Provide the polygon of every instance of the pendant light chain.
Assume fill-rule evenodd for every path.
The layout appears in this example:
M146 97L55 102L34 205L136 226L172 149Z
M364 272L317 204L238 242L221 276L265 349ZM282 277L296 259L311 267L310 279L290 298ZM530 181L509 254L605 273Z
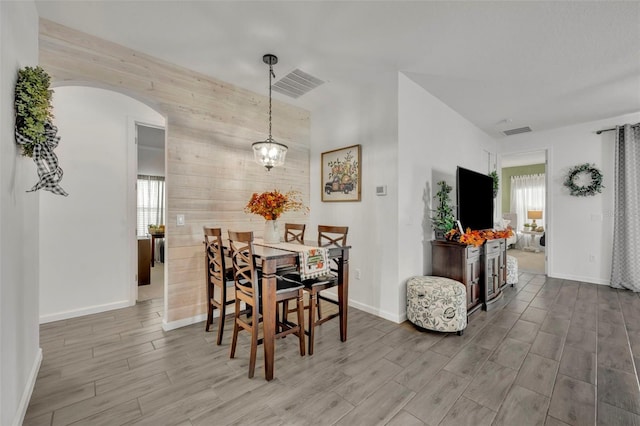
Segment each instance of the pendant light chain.
M267 139L262 141L256 142L252 144L252 149L254 153L254 158L257 163L265 167L269 171L276 166L280 166L284 164L286 155L288 148L287 146L274 140L272 134L272 80L276 77L273 69L273 65L278 63L278 58L274 55L266 53L263 57L263 62L269 65L269 134Z
M269 121L269 140L272 140L272 77L274 74L273 70L273 66L271 63L269 66Z

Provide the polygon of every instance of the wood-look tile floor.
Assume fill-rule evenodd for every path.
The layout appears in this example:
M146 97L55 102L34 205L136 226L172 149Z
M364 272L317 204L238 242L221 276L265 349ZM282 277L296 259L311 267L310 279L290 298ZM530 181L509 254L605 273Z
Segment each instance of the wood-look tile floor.
M164 333L161 328L162 300L147 301L129 308L43 325L40 332L44 357L24 425L120 425L125 424L172 425L307 425L311 424L366 425L620 425L640 425L640 391L637 372L640 365L640 296L628 291L522 273L517 287L505 289L502 305L490 312L478 311L471 315L469 325L463 336L418 330L406 322L399 325L352 308L349 312L349 340L341 344L336 321L331 321L318 328L315 355L299 357L296 337L290 336L276 342L276 380L265 382L260 348L255 378L247 379L248 343L247 333L241 333L236 359L228 359L231 321L227 321L223 345L215 346L215 331L206 334L202 323Z

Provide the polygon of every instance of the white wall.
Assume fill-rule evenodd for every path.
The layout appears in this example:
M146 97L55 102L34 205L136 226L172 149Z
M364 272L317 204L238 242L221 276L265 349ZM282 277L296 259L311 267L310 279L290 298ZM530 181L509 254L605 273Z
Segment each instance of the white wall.
M352 247L350 264L350 302L353 306L397 322L406 320L406 281L409 277L431 272L430 241L433 235L425 220L429 206L424 203L424 196L431 203L431 183L444 178L454 186L457 165L487 173L487 150L495 156L496 144L494 140L404 75L395 73L381 75L374 85L362 84L336 90L326 109L312 111L311 140L311 230L320 223L350 226L348 242ZM320 156L322 152L358 143L362 145L362 201L358 203L321 203ZM374 188L379 185L387 185L387 196L376 196ZM356 279L356 269L361 271L361 279Z
M640 121L640 113L626 115L542 132L535 132L504 138L499 141L499 150L501 154L548 149L547 180L548 190L546 228L546 245L548 276L600 284L609 284L611 266L613 227L614 153L614 132L606 132L598 136L595 131L627 123L636 123ZM592 163L603 172L603 193L590 197L571 197L563 183L570 168L583 163ZM590 256L596 259L593 263L589 260Z
M36 66L38 62L38 17L34 2L0 2L0 130L0 216L0 425L18 425L22 422L36 378L42 355L39 345L38 304L38 279L39 269L38 246L38 225L39 205L37 193L26 193L38 180L36 167L31 159L21 157L13 135L14 117L13 95L18 69L27 66Z
M456 184L456 167L460 166L487 174L487 151L495 157L496 143L493 139L403 74L399 75L399 146L398 163L399 177L398 200L399 228L398 275L397 279L402 296L400 310L403 316L406 312L404 284L409 277L416 275L431 274L431 240L434 238L429 219L438 181L445 180L454 188ZM455 192L451 192L452 201L455 205Z
M45 322L92 313L133 304L131 289L133 277L128 277L131 258L130 246L135 234L128 232L127 187L128 155L135 155L135 149L128 149L133 142L131 118L152 123L165 120L156 112L138 101L115 92L87 87L57 87L54 94L54 110L61 140L57 152L64 174L61 186L69 193L69 197L58 197L45 193L41 195L40 234L40 320Z
M334 84L325 91L327 98L323 109L311 111L310 208L310 226L306 236L315 238L318 224L349 226L348 243L353 246L350 255L350 280L349 297L351 305L391 320L398 321L397 254L398 249L397 222L397 73L380 75L375 84L340 86ZM362 144L362 202L321 202L322 185L320 167L321 153L356 144ZM375 196L375 185L387 185L388 196ZM356 280L356 270L360 270L361 278Z

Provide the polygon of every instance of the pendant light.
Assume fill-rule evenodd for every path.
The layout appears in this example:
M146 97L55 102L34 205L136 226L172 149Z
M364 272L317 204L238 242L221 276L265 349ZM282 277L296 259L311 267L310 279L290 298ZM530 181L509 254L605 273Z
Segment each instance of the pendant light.
M273 69L273 65L277 64L278 58L274 55L266 53L263 57L263 62L269 65L269 134L266 140L253 143L252 146L254 154L254 158L257 163L263 166L269 171L274 167L284 164L286 154L288 148L286 145L276 142L272 137L272 78L276 78Z

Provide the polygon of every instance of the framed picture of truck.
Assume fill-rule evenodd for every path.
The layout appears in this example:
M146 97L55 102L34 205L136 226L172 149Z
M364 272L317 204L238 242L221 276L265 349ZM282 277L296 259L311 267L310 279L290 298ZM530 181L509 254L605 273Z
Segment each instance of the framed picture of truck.
M326 202L357 201L361 201L361 145L355 145L330 151L321 154L322 192L322 201Z

